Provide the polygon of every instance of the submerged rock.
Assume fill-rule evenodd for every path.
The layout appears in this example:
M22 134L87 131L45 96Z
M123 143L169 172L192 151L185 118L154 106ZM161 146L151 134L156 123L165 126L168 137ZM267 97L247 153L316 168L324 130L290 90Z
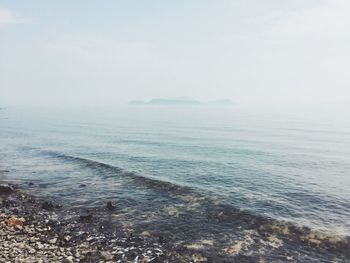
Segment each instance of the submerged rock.
M116 205L114 204L110 201L108 201L106 207L108 210L112 211L116 209Z
M92 222L93 216L92 214L87 214L89 215L80 215L79 221L82 223L88 223Z
M4 184L0 184L0 195L7 195L12 194L14 190L11 186Z
M54 207L57 209L61 209L63 206L60 204L56 204Z
M44 203L43 201L42 207L43 209L48 210L52 209L54 207L53 203L49 201L45 201Z
M13 202L9 201L11 200L6 199L5 198L2 202L3 207L9 207L14 205Z

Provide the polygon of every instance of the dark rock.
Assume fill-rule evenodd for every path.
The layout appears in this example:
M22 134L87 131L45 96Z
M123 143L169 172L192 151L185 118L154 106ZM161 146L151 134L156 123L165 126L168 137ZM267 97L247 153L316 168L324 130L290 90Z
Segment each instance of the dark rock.
M91 214L87 214L89 215L81 215L79 219L80 222L83 223L90 223L92 221L93 217L93 215Z
M98 252L93 251L95 252L88 252L84 255L86 256L82 258L80 262L91 263L101 262L99 261L103 258L101 258L100 252L96 251Z
M47 201L46 201L42 204L42 208L46 210L50 210L55 206L51 203L53 202Z
M112 211L116 209L116 205L114 204L110 201L108 201L106 207L108 210Z
M258 261L257 259L251 256L241 255L243 254L238 254L237 256L233 257L232 262L235 263L253 263Z
M28 184L29 186L33 186L35 184L33 182L29 182Z
M80 239L85 241L87 239L88 235L88 233L84 232L78 235L78 236Z
M81 188L86 187L86 184L80 184L79 187Z
M164 241L164 237L163 236L159 236L159 243L163 243Z
M13 205L13 202L9 201L11 200L5 199L2 201L2 205L5 207L9 207Z
M33 198L29 198L27 201L27 202L32 204L36 203L36 200Z
M14 190L11 186L4 184L0 184L0 195L7 195L12 194Z
M48 226L54 227L58 225L59 222L55 221L56 220L48 219L50 220L46 220L48 221L46 222Z

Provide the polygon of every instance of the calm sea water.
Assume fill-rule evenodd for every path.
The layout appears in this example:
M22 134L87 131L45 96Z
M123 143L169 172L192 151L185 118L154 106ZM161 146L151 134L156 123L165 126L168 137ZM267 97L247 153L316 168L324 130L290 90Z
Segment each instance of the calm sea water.
M288 222L300 226L307 226L313 229L350 236L350 119L346 115L305 112L298 114L246 110L235 107L208 107L194 106L180 107L127 106L108 109L8 108L0 111L0 175L2 179L25 185L30 181L35 184L27 187L37 194L61 200L70 208L103 207L108 199L118 204L118 212L111 216L111 220L122 220L126 224L137 225L150 230L172 231L176 229L178 235L183 234L183 238L193 236L202 231L204 238L219 236L218 232L227 231L229 227L226 222L215 219L214 212L220 216L220 210L245 211L253 217L274 219L278 222Z

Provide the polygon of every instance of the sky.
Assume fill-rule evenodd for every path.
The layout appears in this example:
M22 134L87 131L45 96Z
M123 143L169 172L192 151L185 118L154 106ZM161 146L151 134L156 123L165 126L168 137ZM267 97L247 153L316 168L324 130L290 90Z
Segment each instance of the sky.
M147 100L157 97L192 97L200 100L229 99L239 104L252 105L266 104L291 105L350 101L350 0L211 0L144 1L92 0L59 1L33 0L29 1L11 0L0 0L0 105L26 104L90 104L105 105L124 104L131 100Z

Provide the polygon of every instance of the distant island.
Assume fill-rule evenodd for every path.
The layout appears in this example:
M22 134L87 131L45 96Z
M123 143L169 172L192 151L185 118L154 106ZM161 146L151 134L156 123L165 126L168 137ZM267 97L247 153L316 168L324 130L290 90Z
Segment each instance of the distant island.
M210 101L203 102L192 98L186 97L180 97L176 98L158 98L152 99L148 101L134 100L129 102L129 105L234 105L234 104L231 100L227 99L214 100Z

